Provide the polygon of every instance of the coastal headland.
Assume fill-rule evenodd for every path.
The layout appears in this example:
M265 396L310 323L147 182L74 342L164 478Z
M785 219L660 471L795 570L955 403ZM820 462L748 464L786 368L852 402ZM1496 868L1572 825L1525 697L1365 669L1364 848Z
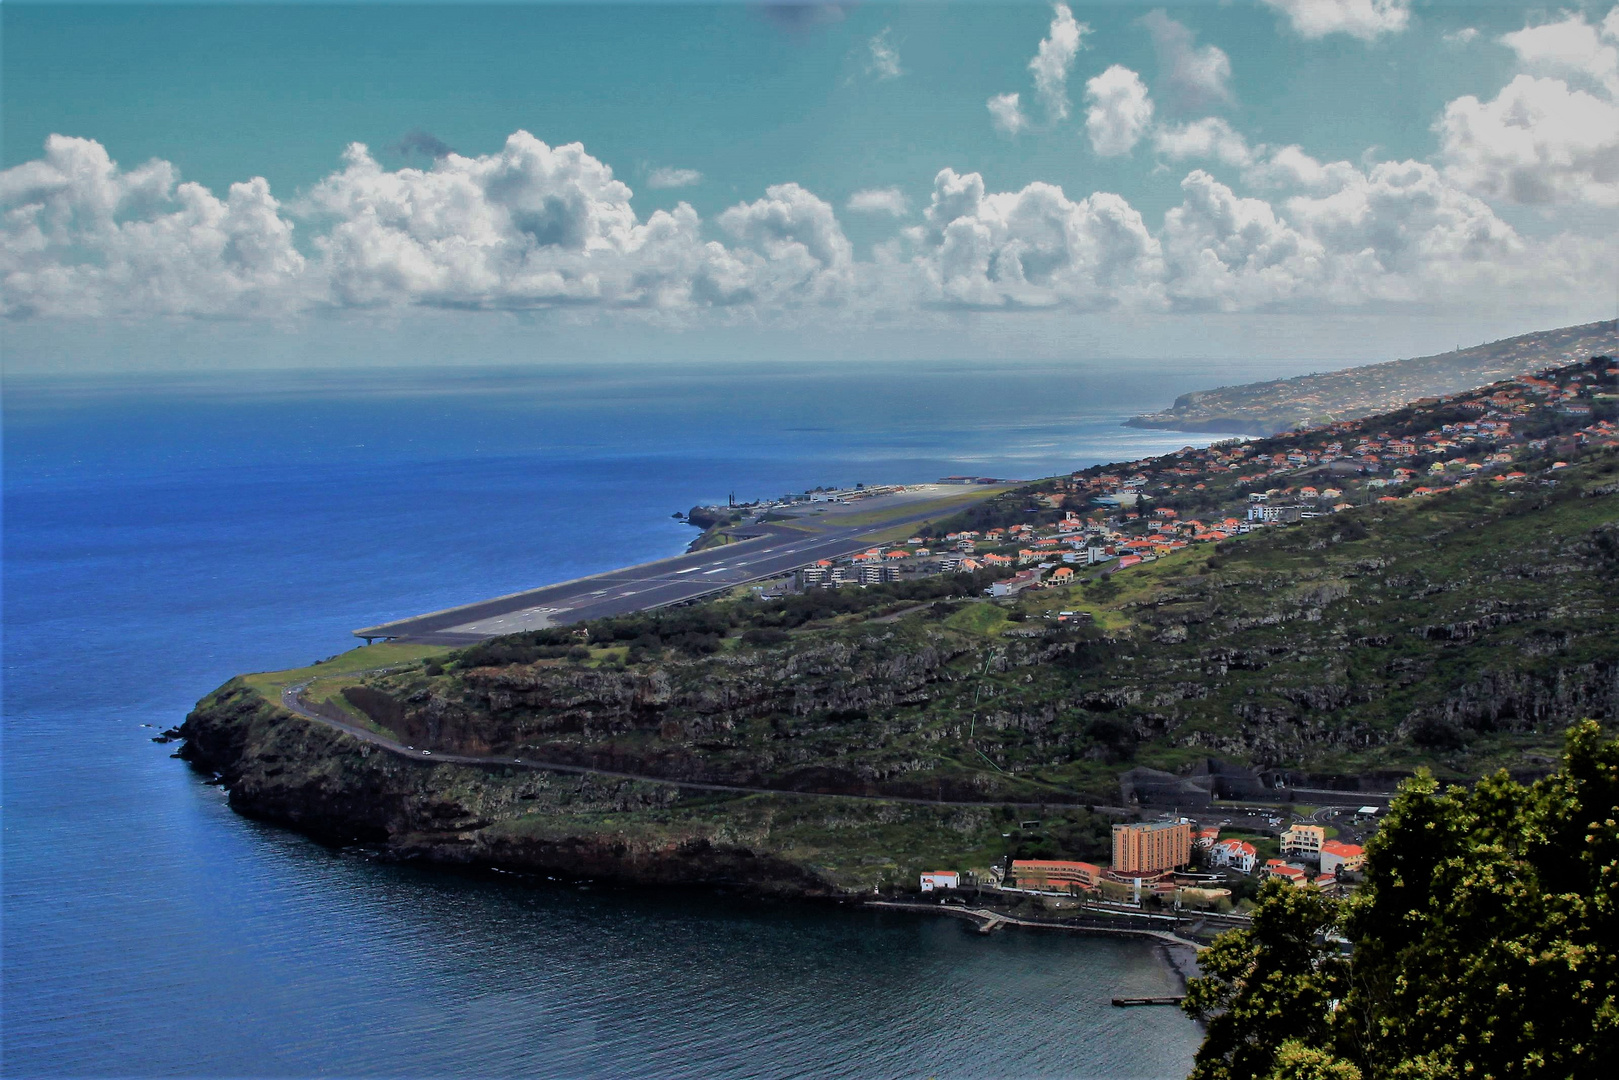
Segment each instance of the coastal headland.
M1619 352L1619 321L1611 320L1528 334L1450 352L1285 379L1220 388L1183 395L1168 409L1128 419L1126 426L1205 433L1227 433L1262 437L1290 430L1361 418L1397 408L1406 402L1464 392L1478 386L1566 364L1591 355Z
M1461 782L1500 767L1521 777L1545 772L1572 720L1619 716L1619 617L1609 597L1619 574L1619 370L1603 357L1367 418L958 495L955 507L828 507L813 532L865 550L745 587L742 579L691 604L591 617L478 639L403 640L365 647L301 670L236 677L202 700L180 730L189 759L219 776L236 809L335 841L366 843L393 858L658 883L725 883L776 894L852 898L909 892L921 873L951 867L975 883L1000 882L1014 859L1107 861L1112 826L1124 816L1186 815L1269 855L1292 823L1310 821L1353 839L1345 812L1376 806L1420 764ZM747 540L696 554L712 559L760 550ZM1248 872L1222 871L1238 900Z

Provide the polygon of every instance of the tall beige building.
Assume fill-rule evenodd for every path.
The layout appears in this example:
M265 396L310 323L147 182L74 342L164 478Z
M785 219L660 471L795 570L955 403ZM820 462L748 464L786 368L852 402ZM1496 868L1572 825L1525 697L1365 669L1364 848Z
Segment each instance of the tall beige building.
M1191 861L1192 829L1191 824L1180 822L1154 822L1114 825L1112 870L1124 872L1158 872L1186 865Z

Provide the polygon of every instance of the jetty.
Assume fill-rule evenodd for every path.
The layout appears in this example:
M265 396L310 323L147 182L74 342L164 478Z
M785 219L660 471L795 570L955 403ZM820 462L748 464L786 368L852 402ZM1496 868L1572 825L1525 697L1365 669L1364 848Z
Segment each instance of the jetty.
M1161 1006L1179 1006L1184 1000L1184 996L1160 996L1158 997L1116 997L1112 999L1112 1005L1116 1007Z
M1049 921L1024 918L984 908L977 908L954 904L942 904L881 900L864 901L866 907L902 910L932 914L943 914L974 921L980 934L990 934L1006 926L1012 926L1086 933L1122 935L1155 939L1167 944L1201 951L1208 947L1201 942L1181 937L1169 931L1128 925L1129 916L1090 916L1081 921Z

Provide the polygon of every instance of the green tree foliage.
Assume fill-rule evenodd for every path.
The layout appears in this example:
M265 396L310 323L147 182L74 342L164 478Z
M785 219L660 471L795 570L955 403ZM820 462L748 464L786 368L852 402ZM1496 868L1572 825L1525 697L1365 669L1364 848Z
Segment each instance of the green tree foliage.
M1443 790L1426 774L1404 785L1382 830L1369 845L1365 885L1350 902L1337 901L1275 881L1262 888L1252 928L1223 934L1201 958L1206 975L1190 985L1185 1008L1208 1024L1193 1080L1416 1080L1420 1078L1609 1077L1619 1061L1619 751L1619 739L1605 739L1596 723L1571 728L1560 771L1527 787L1499 773L1470 789Z

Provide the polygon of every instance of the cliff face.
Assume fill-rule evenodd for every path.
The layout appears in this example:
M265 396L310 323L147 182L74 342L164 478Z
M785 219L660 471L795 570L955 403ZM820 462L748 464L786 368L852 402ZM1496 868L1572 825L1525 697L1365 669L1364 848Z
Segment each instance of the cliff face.
M680 792L666 785L531 771L417 763L281 709L234 681L199 703L181 728L187 759L220 775L235 810L332 842L369 842L394 857L465 866L495 866L546 873L663 884L729 883L768 893L833 896L843 889L760 840L695 821L671 820L661 828L643 818L680 802Z

